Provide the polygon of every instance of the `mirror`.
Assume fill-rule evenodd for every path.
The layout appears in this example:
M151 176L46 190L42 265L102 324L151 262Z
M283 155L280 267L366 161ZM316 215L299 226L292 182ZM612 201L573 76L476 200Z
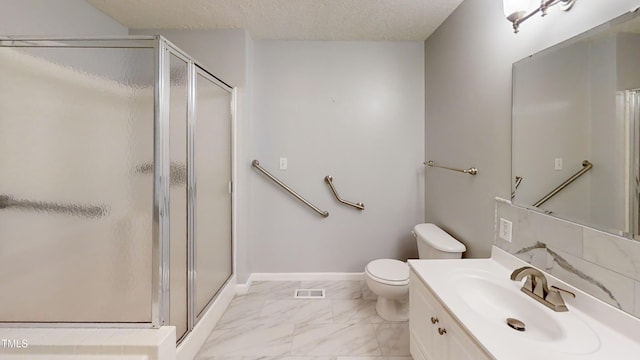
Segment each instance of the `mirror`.
M630 238L640 239L639 218L640 97L640 13L636 11L622 16L573 38L516 62L513 66L512 161L512 202L517 205L542 211L556 217Z

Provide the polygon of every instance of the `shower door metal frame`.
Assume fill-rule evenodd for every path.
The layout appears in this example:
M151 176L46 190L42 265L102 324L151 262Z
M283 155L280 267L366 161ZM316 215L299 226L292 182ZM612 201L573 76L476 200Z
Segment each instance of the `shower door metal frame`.
M187 256L186 263L186 282L187 292L185 301L187 310L186 319L186 332L181 335L176 333L177 343L181 342L191 331L195 325L192 321L192 304L193 294L192 290L193 264L193 257L192 253L194 228L193 220L195 195L195 182L194 177L196 169L193 148L193 132L195 100L194 92L193 73L194 62L192 58L164 38L161 38L163 52L167 59L172 55L185 62L187 67L187 94L186 133L187 155L186 164L187 174L186 193L187 199L186 252ZM170 290L162 300L160 321L166 321L161 325L170 325ZM170 284L170 236L162 240L162 245L167 251L167 257L162 259L167 266L165 285L169 288ZM170 81L170 66L162 67L166 72L162 88L171 90ZM167 144L167 154L166 163L170 163L170 132L164 140ZM166 102L165 109L170 109L170 93L162 100ZM169 128L170 116L167 116L167 128ZM171 194L168 187L167 194ZM167 217L169 223L170 216Z
M160 36L134 36L75 38L65 37L44 37L0 36L0 47L21 48L143 48L153 49L154 57L154 155L154 165L152 224L152 247L151 318L149 322L15 322L0 322L0 328L158 328L166 324L168 317L168 302L163 300L163 296L168 295L168 283L164 280L167 275L168 265L163 259L168 256L168 252L163 251L165 239L168 239L168 216L168 202L169 168L160 160L168 157L168 143L163 138L168 131L168 110L161 100L167 95L165 90L159 85L167 81L168 71L164 74L161 70L165 68L166 56L162 51L167 41ZM168 191L165 195L161 192L164 188Z
M188 63L188 99L187 103L188 107L187 122L187 156L188 160L187 167L188 219L187 227L188 231L187 244L187 287L188 291L187 302L187 329L185 336L189 334L195 325L194 309L195 305L195 259L196 255L195 244L195 239L196 221L195 217L196 209L196 172L195 151L195 128L196 120L195 116L196 96L196 75L194 62L190 60ZM181 343L182 338L176 340Z
M195 160L195 147L196 143L195 132L197 121L195 108L197 93L197 76L201 75L207 80L223 89L231 95L231 100L229 106L231 115L230 122L230 132L228 135L231 140L230 159L231 165L230 172L231 176L230 193L230 200L229 205L231 225L231 237L228 241L232 241L234 235L233 228L233 199L234 193L232 189L234 169L233 154L234 142L233 135L234 124L233 105L235 101L235 95L233 89L227 84L195 62L193 68L190 68L192 85L192 101L188 104L193 105L189 112L190 121L189 136L190 145L189 148L190 153L189 158ZM189 322L194 325L189 327L189 331L200 321L201 317L196 310L197 306L196 289L196 263L197 245L195 237L197 220L196 216L190 216L190 233L189 242L190 246L189 253L189 282L190 296L191 300L188 305L189 311ZM206 313L213 304L215 299L222 289L227 286L234 274L235 256L234 250L232 245L231 252L231 272L229 276L221 287L214 295L203 309L200 314ZM196 197L197 185L195 178L195 165L193 171L188 174L192 177L192 181L188 181L192 186L193 191L191 199L192 199L192 214L195 215L197 201Z
M153 235L152 266L152 285L153 289L152 312L152 326L156 328L168 324L169 318L170 288L169 284L170 236L170 206L169 201L170 195L169 191L170 177L169 154L170 95L169 90L170 80L169 53L165 41L158 38L156 50L157 61L155 74L154 127L154 228L158 233ZM156 219L156 210L158 215Z
M174 55L187 63L187 87L188 91L187 100L187 275L187 330L183 335L177 338L178 343L188 336L200 319L196 311L196 242L195 238L196 222L196 197L197 185L196 181L197 165L195 158L195 132L197 121L196 114L197 76L201 75L231 95L230 110L234 101L231 87L201 66L188 55L164 38L160 37L160 59L164 58L165 64L170 55ZM163 283L168 291L161 293L159 326L169 325L169 300L170 296L169 287L169 258L170 246L168 225L170 216L166 217L167 228L166 237L161 238L162 257L166 269L163 269ZM163 139L165 143L162 150L167 152L163 162L165 168L169 158L169 112L165 110L160 116L164 120L163 129L167 129L167 135ZM209 301L202 312L206 312L212 305L220 290L225 287L233 276L234 253L232 248L231 273L223 285ZM165 76L159 80L162 85L157 88L170 89L170 66L163 66ZM170 97L168 93L164 93L161 97L165 109L170 109ZM233 198L231 198L228 209L233 217ZM231 143L230 156L233 157L233 137ZM169 195L168 181L166 181L166 194ZM167 213L170 206L167 201ZM231 235L233 239L233 227ZM232 137L231 133L227 135Z
M170 294L169 272L170 260L169 188L170 180L169 150L170 100L170 75L169 58L171 53L188 63L187 132L187 199L188 203L187 244L187 330L182 338L189 334L199 319L195 313L195 242L194 237L195 223L194 219L196 186L195 179L196 166L194 161L195 99L195 78L197 72L208 75L207 78L232 95L231 102L235 101L233 89L197 63L187 54L161 36L93 37L89 38L0 36L0 47L93 48L151 48L154 54L153 155L153 189L151 270L151 318L149 322L0 322L0 328L9 328L13 327L28 328L44 327L49 328L158 328L169 324ZM228 285L234 274L235 253L232 246L231 273L221 288ZM231 192L230 212L233 224L233 192ZM217 292L203 311L207 311L219 293ZM231 138L231 156L233 160L234 142ZM235 166L232 161L232 180ZM234 127L232 114L232 132ZM233 225L231 231L233 240Z

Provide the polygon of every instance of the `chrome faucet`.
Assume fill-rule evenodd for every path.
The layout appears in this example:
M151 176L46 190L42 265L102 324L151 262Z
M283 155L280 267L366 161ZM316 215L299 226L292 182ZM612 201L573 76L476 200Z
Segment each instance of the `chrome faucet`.
M567 290L554 286L548 287L547 280L542 272L529 266L523 267L513 271L510 277L512 281L519 281L526 277L528 277L524 285L521 289L524 293L528 295L544 305L557 312L563 312L568 311L560 292L563 292L572 296L575 297L575 294Z

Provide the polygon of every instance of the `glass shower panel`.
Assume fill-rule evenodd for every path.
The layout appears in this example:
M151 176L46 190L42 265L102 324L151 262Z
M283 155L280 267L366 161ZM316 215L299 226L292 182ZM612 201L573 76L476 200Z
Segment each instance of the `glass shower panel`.
M231 94L213 82L207 74L198 69L196 79L196 120L195 143L196 183L196 225L195 229L196 257L195 261L196 287L196 313L198 317L210 301L231 275L232 271L231 210L231 197L228 188L231 177L231 114L230 110Z
M186 333L188 324L187 319L188 314L187 303L187 201L187 148L188 78L187 63L171 53L170 58L170 158L170 324L176 327L176 335L179 340Z
M154 52L152 48L1 48L0 53L0 190L0 322L151 322L152 286L152 248L153 178L148 171L153 161L154 91Z

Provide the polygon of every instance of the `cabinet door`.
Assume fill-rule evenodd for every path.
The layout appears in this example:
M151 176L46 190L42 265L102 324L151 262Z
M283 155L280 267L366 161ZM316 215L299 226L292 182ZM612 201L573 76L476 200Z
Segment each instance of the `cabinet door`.
M468 338L460 336L457 334L449 337L449 355L448 359L453 360L488 360L492 358L488 356L474 343L472 342Z
M410 292L410 333L411 331L410 345L412 356L417 359L422 355L428 360L437 360L446 359L446 347L442 345L443 336L438 333L438 328L442 328L441 312L439 304L419 278L412 274ZM414 349L419 349L422 354L414 354Z
M410 340L410 348L412 356L416 359L423 357L427 359L432 359L432 356L429 356L429 350L433 348L433 338L431 322L429 321L430 316L435 316L435 312L416 287L412 285L410 288L410 330L411 335ZM415 349L419 349L419 353L416 353Z
M430 360L478 360L491 359L454 318L449 313L441 304L428 287L412 271L410 281L410 343L411 353L415 360L425 359Z
M447 360L480 360L491 359L459 324L459 323L447 313L441 315L446 324L447 336L448 341L446 345L448 354Z

